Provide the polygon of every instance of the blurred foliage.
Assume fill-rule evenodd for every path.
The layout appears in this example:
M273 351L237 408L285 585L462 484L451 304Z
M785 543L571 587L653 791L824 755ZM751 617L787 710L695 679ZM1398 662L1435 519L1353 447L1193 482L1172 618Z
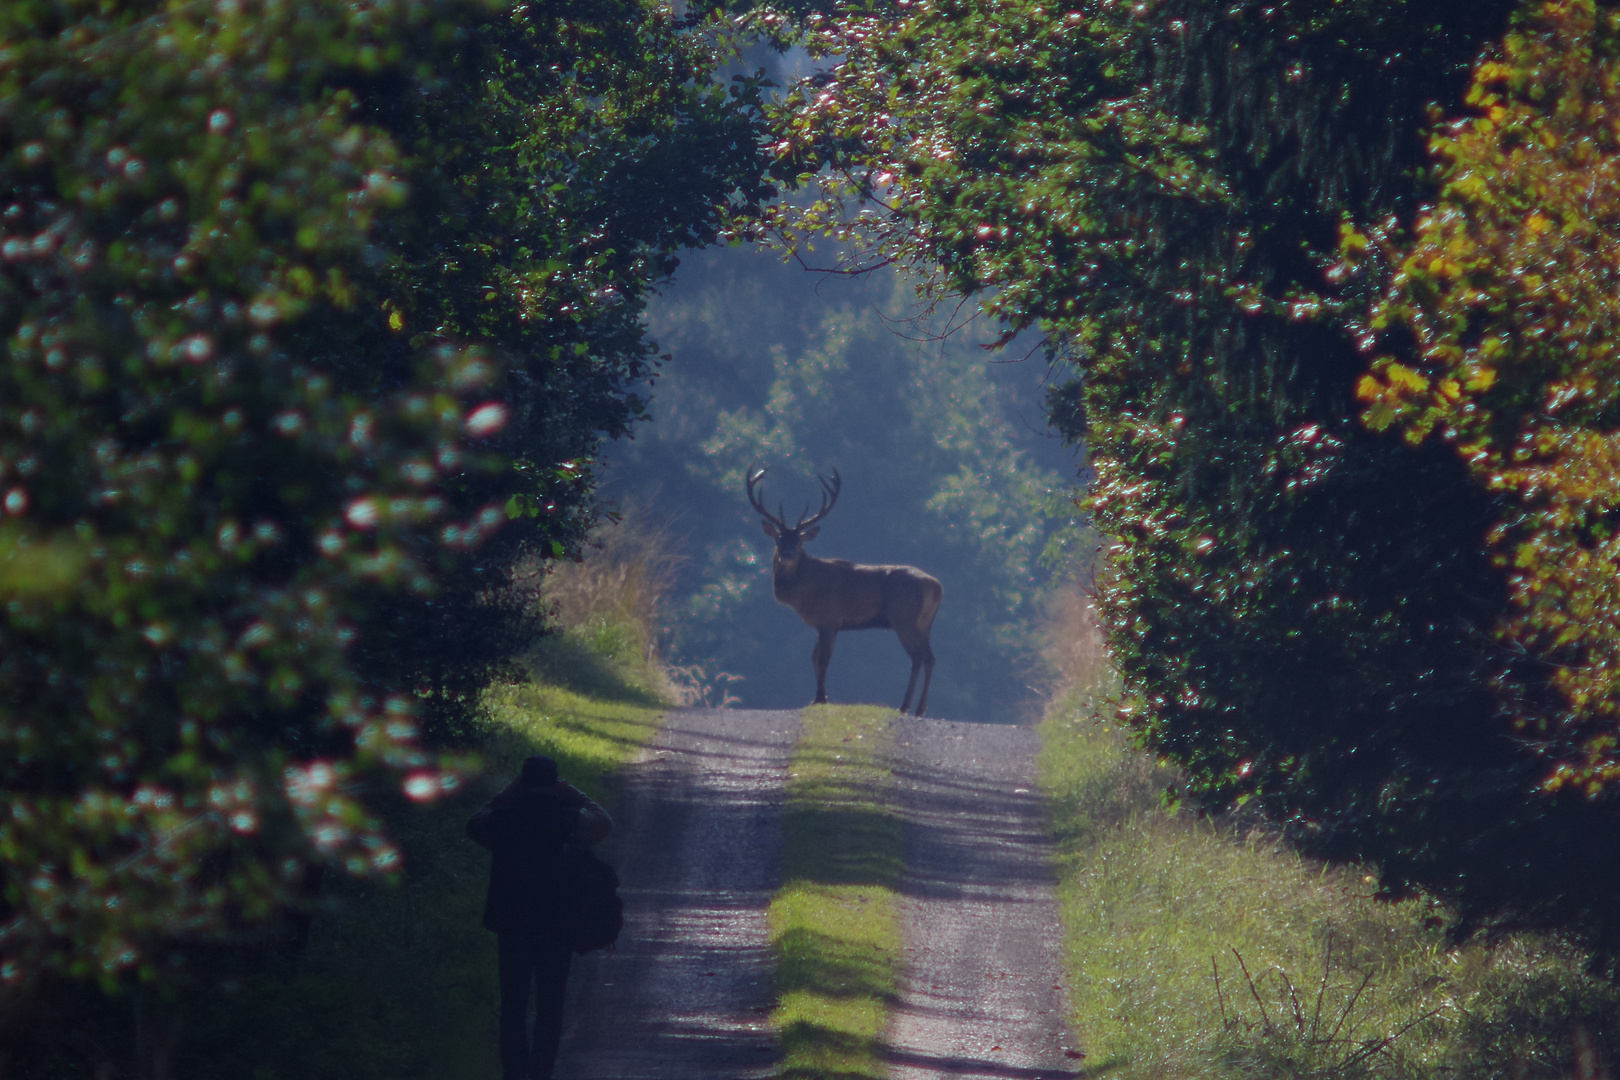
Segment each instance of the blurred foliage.
M1050 396L1052 420L1092 455L1091 514L1114 548L1097 593L1112 656L1127 684L1122 715L1149 745L1187 769L1190 796L1209 808L1253 801L1317 854L1375 865L1386 897L1423 887L1454 901L1459 931L1520 925L1573 931L1605 962L1620 949L1620 855L1594 839L1614 832L1616 795L1599 787L1614 731L1606 681L1615 630L1601 551L1609 536L1607 316L1613 302L1606 263L1610 9L1501 0L1078 1L917 0L804 20L801 37L831 65L791 91L776 117L776 170L812 190L808 201L779 203L762 227L794 250L821 234L869 246L854 262L892 261L931 274L935 292L972 294L1011 331L1039 327L1075 376ZM792 20L761 11L758 26L790 37ZM1426 423L1456 436L1420 439Z
M1049 576L1039 559L1056 528L1073 514L1062 473L1073 457L1043 433L1038 384L1048 368L1039 358L1019 364L1019 352L985 353L983 327L952 322L948 311L919 312L907 282L890 272L852 281L782 265L767 253L718 249L688 261L679 279L648 308L652 334L678 358L657 385L655 421L612 449L604 490L667 516L670 547L684 556L671 593L671 655L709 675L742 676L723 690L748 707L794 707L809 701L815 685L809 656L816 635L772 596L769 541L744 496L743 470L754 460L771 469L762 486L767 503L793 515L821 498L815 475L841 469L843 494L809 551L861 563L912 564L940 578L946 595L931 638L939 660L930 694L930 712L958 718L1008 719L1030 698L1025 683L1037 662L1029 626ZM892 632L840 634L827 679L832 700L899 706L910 664Z
M423 748L470 731L482 681L530 633L528 614L503 597L504 569L520 550L554 558L574 551L588 526L593 453L643 412L649 353L639 317L647 283L673 270L675 249L712 241L732 214L770 194L760 178L757 84L714 82L723 36L641 0L540 3L231 0L86 4L21 0L0 8L0 600L0 983L11 996L42 970L115 981L177 975L181 942L238 943L282 910L312 903L312 867L392 873L401 861L370 805L400 790L418 802L455 788L462 763Z
M495 938L479 924L488 876L488 854L465 838L464 823L476 808L506 785L529 753L545 753L558 759L562 775L614 810L608 778L657 733L660 715L654 709L579 696L555 686L533 683L496 685L487 693L486 771L425 809L400 798L381 800L380 813L411 872L398 881L332 875L303 942L267 941L250 950L234 949L219 980L135 991L132 1001L107 999L92 984L59 989L49 1000L24 1002L6 1021L27 1025L25 1037L0 1043L6 1076L18 1080L87 1080L109 1077L239 1077L245 1080L296 1080L313 1076L377 1080L482 1080L499 1072L493 1021L498 1007ZM129 1051L142 1042L149 1048L144 1060Z
M1590 0L1574 0L1531 7L1495 57L1479 66L1466 100L1472 114L1440 129L1430 143L1445 180L1440 198L1417 222L1409 243L1347 231L1344 248L1354 265L1381 257L1397 266L1372 328L1400 327L1415 339L1409 365L1384 355L1359 385L1371 426L1395 426L1414 444L1433 435L1453 448L1480 486L1498 494L1504 504L1487 540L1495 563L1506 571L1510 605L1495 630L1504 647L1530 649L1556 693L1537 696L1518 689L1514 719L1522 735L1557 765L1548 787L1572 783L1594 795L1620 775L1620 583L1613 569L1620 553L1615 527L1620 510L1620 351L1620 137L1614 119L1620 100L1620 12L1595 10Z

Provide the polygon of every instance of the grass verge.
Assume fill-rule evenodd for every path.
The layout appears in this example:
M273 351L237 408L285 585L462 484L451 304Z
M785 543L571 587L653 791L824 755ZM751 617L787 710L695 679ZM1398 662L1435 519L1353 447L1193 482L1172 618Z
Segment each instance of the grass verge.
M593 798L606 798L605 779L626 764L655 735L663 708L642 697L609 701L540 682L494 687L487 694L496 729L486 751L489 765L486 773L496 776L513 774L524 756L541 752L557 759L560 773Z
M895 996L901 956L898 889L904 858L902 826L893 806L894 779L889 764L891 710L866 707L812 706L803 713L803 732L791 758L784 821L784 885L769 909L770 933L778 953L777 1006L772 1017L783 1050L780 1076L787 1080L879 1080L887 1071L881 1055L882 1034Z
M371 1080L482 1080L499 1072L494 1039L497 998L494 938L480 927L489 856L463 836L466 818L514 776L523 757L540 752L557 758L561 775L612 809L607 779L651 739L672 696L671 681L657 657L655 626L671 570L661 533L635 525L604 530L584 562L519 568L515 577L551 615L551 629L526 659L535 676L531 682L492 685L485 693L490 724L480 747L486 769L464 792L427 809L399 803L386 808L390 834L404 853L405 872L399 881L329 880L326 911L312 921L307 945L266 955L232 995L203 1003L187 1021L188 1075L240 1076L247 1080L326 1076Z
M1577 1061L1582 1045L1613 1062L1620 1003L1613 986L1583 974L1579 958L1547 941L1528 937L1452 949L1444 938L1445 911L1425 899L1392 904L1372 900L1373 878L1304 859L1271 833L1212 823L1166 810L1160 794L1175 776L1073 706L1045 721L1041 766L1061 844L1060 897L1076 1030L1088 1055L1087 1071L1132 1080L1169 1080L1186 1077L1281 1078L1431 1077L1528 1078L1584 1075Z
M605 780L656 733L660 709L633 702L601 700L552 686L530 684L490 689L494 729L485 748L486 770L464 794L427 808L400 805L390 816L390 832L404 853L407 870L399 882L335 880L329 884L327 910L313 921L309 941L301 950L266 955L232 993L189 1006L179 1074L277 1080L315 1076L386 1080L482 1080L500 1073L495 1044L497 996L494 936L480 927L489 856L464 837L464 822L483 801L504 786L526 754L545 753L557 757L563 775L598 799L607 795Z

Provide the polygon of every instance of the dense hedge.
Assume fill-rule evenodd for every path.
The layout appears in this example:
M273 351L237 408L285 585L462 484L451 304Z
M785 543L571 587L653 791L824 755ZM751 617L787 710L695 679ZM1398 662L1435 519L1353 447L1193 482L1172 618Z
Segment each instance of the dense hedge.
M1051 397L1054 422L1089 447L1095 478L1088 505L1114 542L1100 593L1115 658L1131 689L1123 712L1149 745L1188 768L1194 796L1211 808L1253 800L1323 855L1376 862L1391 895L1422 886L1456 902L1462 930L1486 923L1571 929L1604 957L1620 946L1620 858L1592 838L1613 832L1615 797L1603 784L1614 740L1610 647L1617 632L1607 551L1614 489L1605 433L1612 425L1607 276L1602 210L1584 227L1577 206L1610 142L1600 108L1612 92L1610 15L1583 2L1097 2L925 0L811 23L812 37L842 64L802 90L781 118L781 166L822 172L827 204L782 224L791 243L864 198L888 208L868 228L889 256L938 267L942 285L978 294L1012 327L1043 326L1077 375ZM1533 264L1502 237L1481 242L1457 287L1439 252L1479 221L1542 236ZM1445 370L1501 347L1499 387ZM1542 407L1568 388L1582 405L1549 423ZM1489 128L1516 109L1515 133L1491 143ZM1525 223L1531 207L1548 198L1557 208ZM1552 150L1573 125L1576 149Z
M114 980L155 967L177 941L232 940L305 901L312 866L387 873L398 860L367 804L393 790L424 800L456 782L458 764L424 748L466 726L478 682L527 630L525 613L498 602L503 568L517 550L570 554L588 523L593 451L641 413L650 357L638 317L646 284L673 269L675 249L713 240L731 213L763 198L755 86L716 86L713 35L640 0L508 4L475 0L116 2L21 0L0 5L0 714L0 975L15 988L47 969Z

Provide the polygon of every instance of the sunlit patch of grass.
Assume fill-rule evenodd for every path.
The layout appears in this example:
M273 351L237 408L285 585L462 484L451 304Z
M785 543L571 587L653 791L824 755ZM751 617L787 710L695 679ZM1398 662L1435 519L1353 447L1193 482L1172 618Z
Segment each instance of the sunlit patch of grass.
M1445 910L1427 899L1390 903L1373 900L1374 880L1356 869L1331 869L1301 856L1273 832L1198 819L1166 809L1161 794L1175 775L1129 745L1120 733L1067 710L1047 720L1041 765L1062 850L1059 893L1076 1028L1090 1069L1133 1080L1193 1077L1282 1078L1553 1076L1571 1073L1575 1024L1605 1046L1613 1043L1610 1021L1619 1016L1614 988L1581 973L1580 959L1544 940L1526 937L1451 949L1444 936Z
M539 682L601 700L619 701L651 707L672 704L672 694L666 686L667 678L660 664L633 653L627 655L618 647L625 637L618 625L599 624L577 628L554 628L537 642L526 658Z
M540 682L491 687L487 698L495 729L487 750L492 768L512 771L525 755L540 753L557 758L560 774L596 799L604 793L603 779L627 763L656 733L662 708L630 701L601 699Z
M805 709L802 734L789 765L783 851L785 884L769 908L771 936L778 953L777 1006L772 1018L782 1049L781 1077L796 1080L880 1078L886 1074L880 1041L896 991L901 951L897 886L904 866L903 832L892 802L894 782L887 760L891 745L889 710L822 706Z

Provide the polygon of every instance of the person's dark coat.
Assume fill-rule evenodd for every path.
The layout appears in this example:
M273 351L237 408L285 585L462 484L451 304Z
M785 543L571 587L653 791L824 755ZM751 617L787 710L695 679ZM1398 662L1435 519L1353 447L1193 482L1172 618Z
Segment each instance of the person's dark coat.
M550 887L562 845L577 833L582 808L558 790L514 786L489 802L467 822L467 836L493 853L491 873L483 920L484 928L503 934L532 934L545 932Z
M520 777L471 817L465 829L471 839L492 852L491 878L482 925L496 933L500 988L500 1051L505 1078L539 1080L551 1077L560 1039L565 992L571 957L570 949L550 931L556 922L551 910L561 852L568 841L591 847L609 835L613 824L604 810L577 789L558 779L555 760L543 754L526 758ZM531 999L533 1036L529 1035Z

